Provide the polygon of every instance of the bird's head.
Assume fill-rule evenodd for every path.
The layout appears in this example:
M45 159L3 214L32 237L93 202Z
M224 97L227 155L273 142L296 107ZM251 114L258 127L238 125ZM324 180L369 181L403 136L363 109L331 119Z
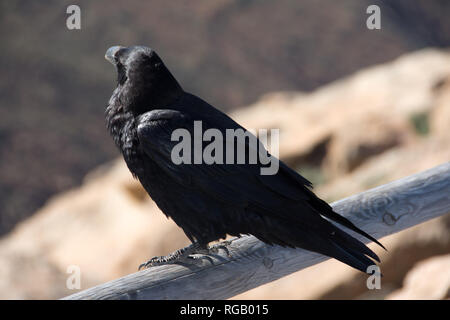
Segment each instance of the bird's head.
M181 87L172 75L156 52L150 48L143 46L133 46L129 47L117 46L113 46L106 51L105 58L115 66L117 71L117 81L121 96L121 100L129 110L139 114L158 108L161 108L176 100L183 92Z

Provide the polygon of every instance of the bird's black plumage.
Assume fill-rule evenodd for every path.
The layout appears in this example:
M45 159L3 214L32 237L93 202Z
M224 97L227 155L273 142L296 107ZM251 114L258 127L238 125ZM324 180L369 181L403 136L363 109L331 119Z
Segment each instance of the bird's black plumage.
M252 234L266 243L292 247L299 247L333 257L363 272L374 262L369 258L379 261L377 255L362 243L328 221L325 217L349 228L380 244L377 240L358 228L348 220L334 212L330 206L311 191L311 183L280 161L279 170L275 175L260 175L261 164L174 164L171 159L171 150L177 142L170 139L174 129L183 128L192 133L194 121L202 121L203 130L214 127L225 134L226 129L245 129L226 115L196 96L185 92L166 67L155 51L146 47L131 47L114 47L107 50L106 58L116 65L118 76L118 84L109 102L106 112L107 125L132 174L139 179L145 189L163 212L174 220L191 241L203 244L231 235Z

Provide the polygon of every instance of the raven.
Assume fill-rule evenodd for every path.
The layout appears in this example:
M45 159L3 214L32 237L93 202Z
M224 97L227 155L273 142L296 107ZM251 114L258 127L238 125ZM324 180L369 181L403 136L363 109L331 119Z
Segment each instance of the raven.
M185 92L155 51L145 46L115 46L108 49L105 56L117 69L117 84L106 109L107 126L130 171L139 181L164 214L180 226L193 244L166 257L154 257L139 267L146 267L179 260L190 256L194 253L209 253L209 242L224 238L228 235L237 236L251 234L267 244L302 248L335 258L363 272L376 261L380 261L377 255L365 245L330 222L332 220L372 240L384 248L378 241L335 212L331 207L312 192L312 184L280 160L277 174L271 175L260 175L261 163L228 164L211 163L190 164L186 163L174 164L171 155L176 142L172 138L172 133L177 129L182 128L193 134L195 121L200 121L205 129L213 128L223 133L229 129L245 129L225 114L194 95ZM249 147L246 143L244 150L248 155Z

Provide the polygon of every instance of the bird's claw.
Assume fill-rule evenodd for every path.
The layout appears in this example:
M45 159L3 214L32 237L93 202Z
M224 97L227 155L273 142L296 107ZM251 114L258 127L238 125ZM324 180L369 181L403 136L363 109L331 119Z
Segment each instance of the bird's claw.
M230 257L231 257L231 255L229 249L226 247L231 244L232 240L226 240L224 241L223 241L210 247L209 250L210 252L214 253L218 253L220 248L221 249L224 250L227 256Z
M161 256L156 256L139 265L138 270L139 272L141 269L145 269L148 268L152 266L160 265L161 264L168 263L167 259L164 259L167 257Z
M214 253L218 253L219 249L223 249L226 253L229 258L231 256L229 251L226 246L230 244L232 240L228 240L217 244L210 247L202 247L197 244L194 244L184 248L178 250L172 253L167 256L156 256L141 264L139 266L138 270L145 269L153 266L157 266L177 262L184 259L190 259L194 260L203 259L207 259L212 264L214 263L213 259L208 254Z
M187 247L178 250L172 253L167 256L156 256L147 261L143 263L139 266L138 270L144 269L152 266L156 266L164 264L168 264L173 263L181 259L189 257L192 254L198 253L202 253L202 250L208 250L203 248L196 243L190 245Z

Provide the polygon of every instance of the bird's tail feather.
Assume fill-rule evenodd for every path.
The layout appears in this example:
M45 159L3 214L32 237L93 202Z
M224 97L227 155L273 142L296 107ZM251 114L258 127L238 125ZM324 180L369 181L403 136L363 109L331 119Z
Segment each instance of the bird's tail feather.
M312 232L305 231L298 234L298 228L292 228L292 225L282 227L278 230L265 234L265 239L260 239L269 243L277 244L282 246L297 247L303 248L312 251L334 258L356 269L366 273L369 266L374 265L375 261L380 262L379 256L363 243L337 227L330 222L322 218L323 223L320 229ZM297 230L294 235L294 229Z
M345 248L336 243L333 243L335 250L333 250L333 257L338 260L350 266L363 272L367 273L368 267L375 264L372 260L360 252L349 248Z
M341 230L337 228L336 229L336 238L335 244L337 242L342 244L344 246L350 250L358 252L364 255L366 255L370 257L378 262L380 262L380 260L378 256L369 248L363 243Z
M380 262L379 258L373 251L360 241L341 230L337 228L331 236L323 235L315 240L313 246L310 250L332 257L360 271L367 273L369 266L376 264L375 261Z
M354 225L351 221L342 216L335 212L329 204L319 198L315 197L316 205L319 205L319 211L321 215L354 231L358 233L382 247L385 250L387 250L379 241Z
M253 222L248 224L249 228L248 233L252 234L261 240L269 244L275 244L287 247L297 247L316 252L336 259L360 271L367 273L368 267L373 265L380 260L376 253L374 252L362 242L345 232L328 220L324 218L317 213L310 212L310 216L303 216L301 220L269 219L260 219L254 218L250 220Z

